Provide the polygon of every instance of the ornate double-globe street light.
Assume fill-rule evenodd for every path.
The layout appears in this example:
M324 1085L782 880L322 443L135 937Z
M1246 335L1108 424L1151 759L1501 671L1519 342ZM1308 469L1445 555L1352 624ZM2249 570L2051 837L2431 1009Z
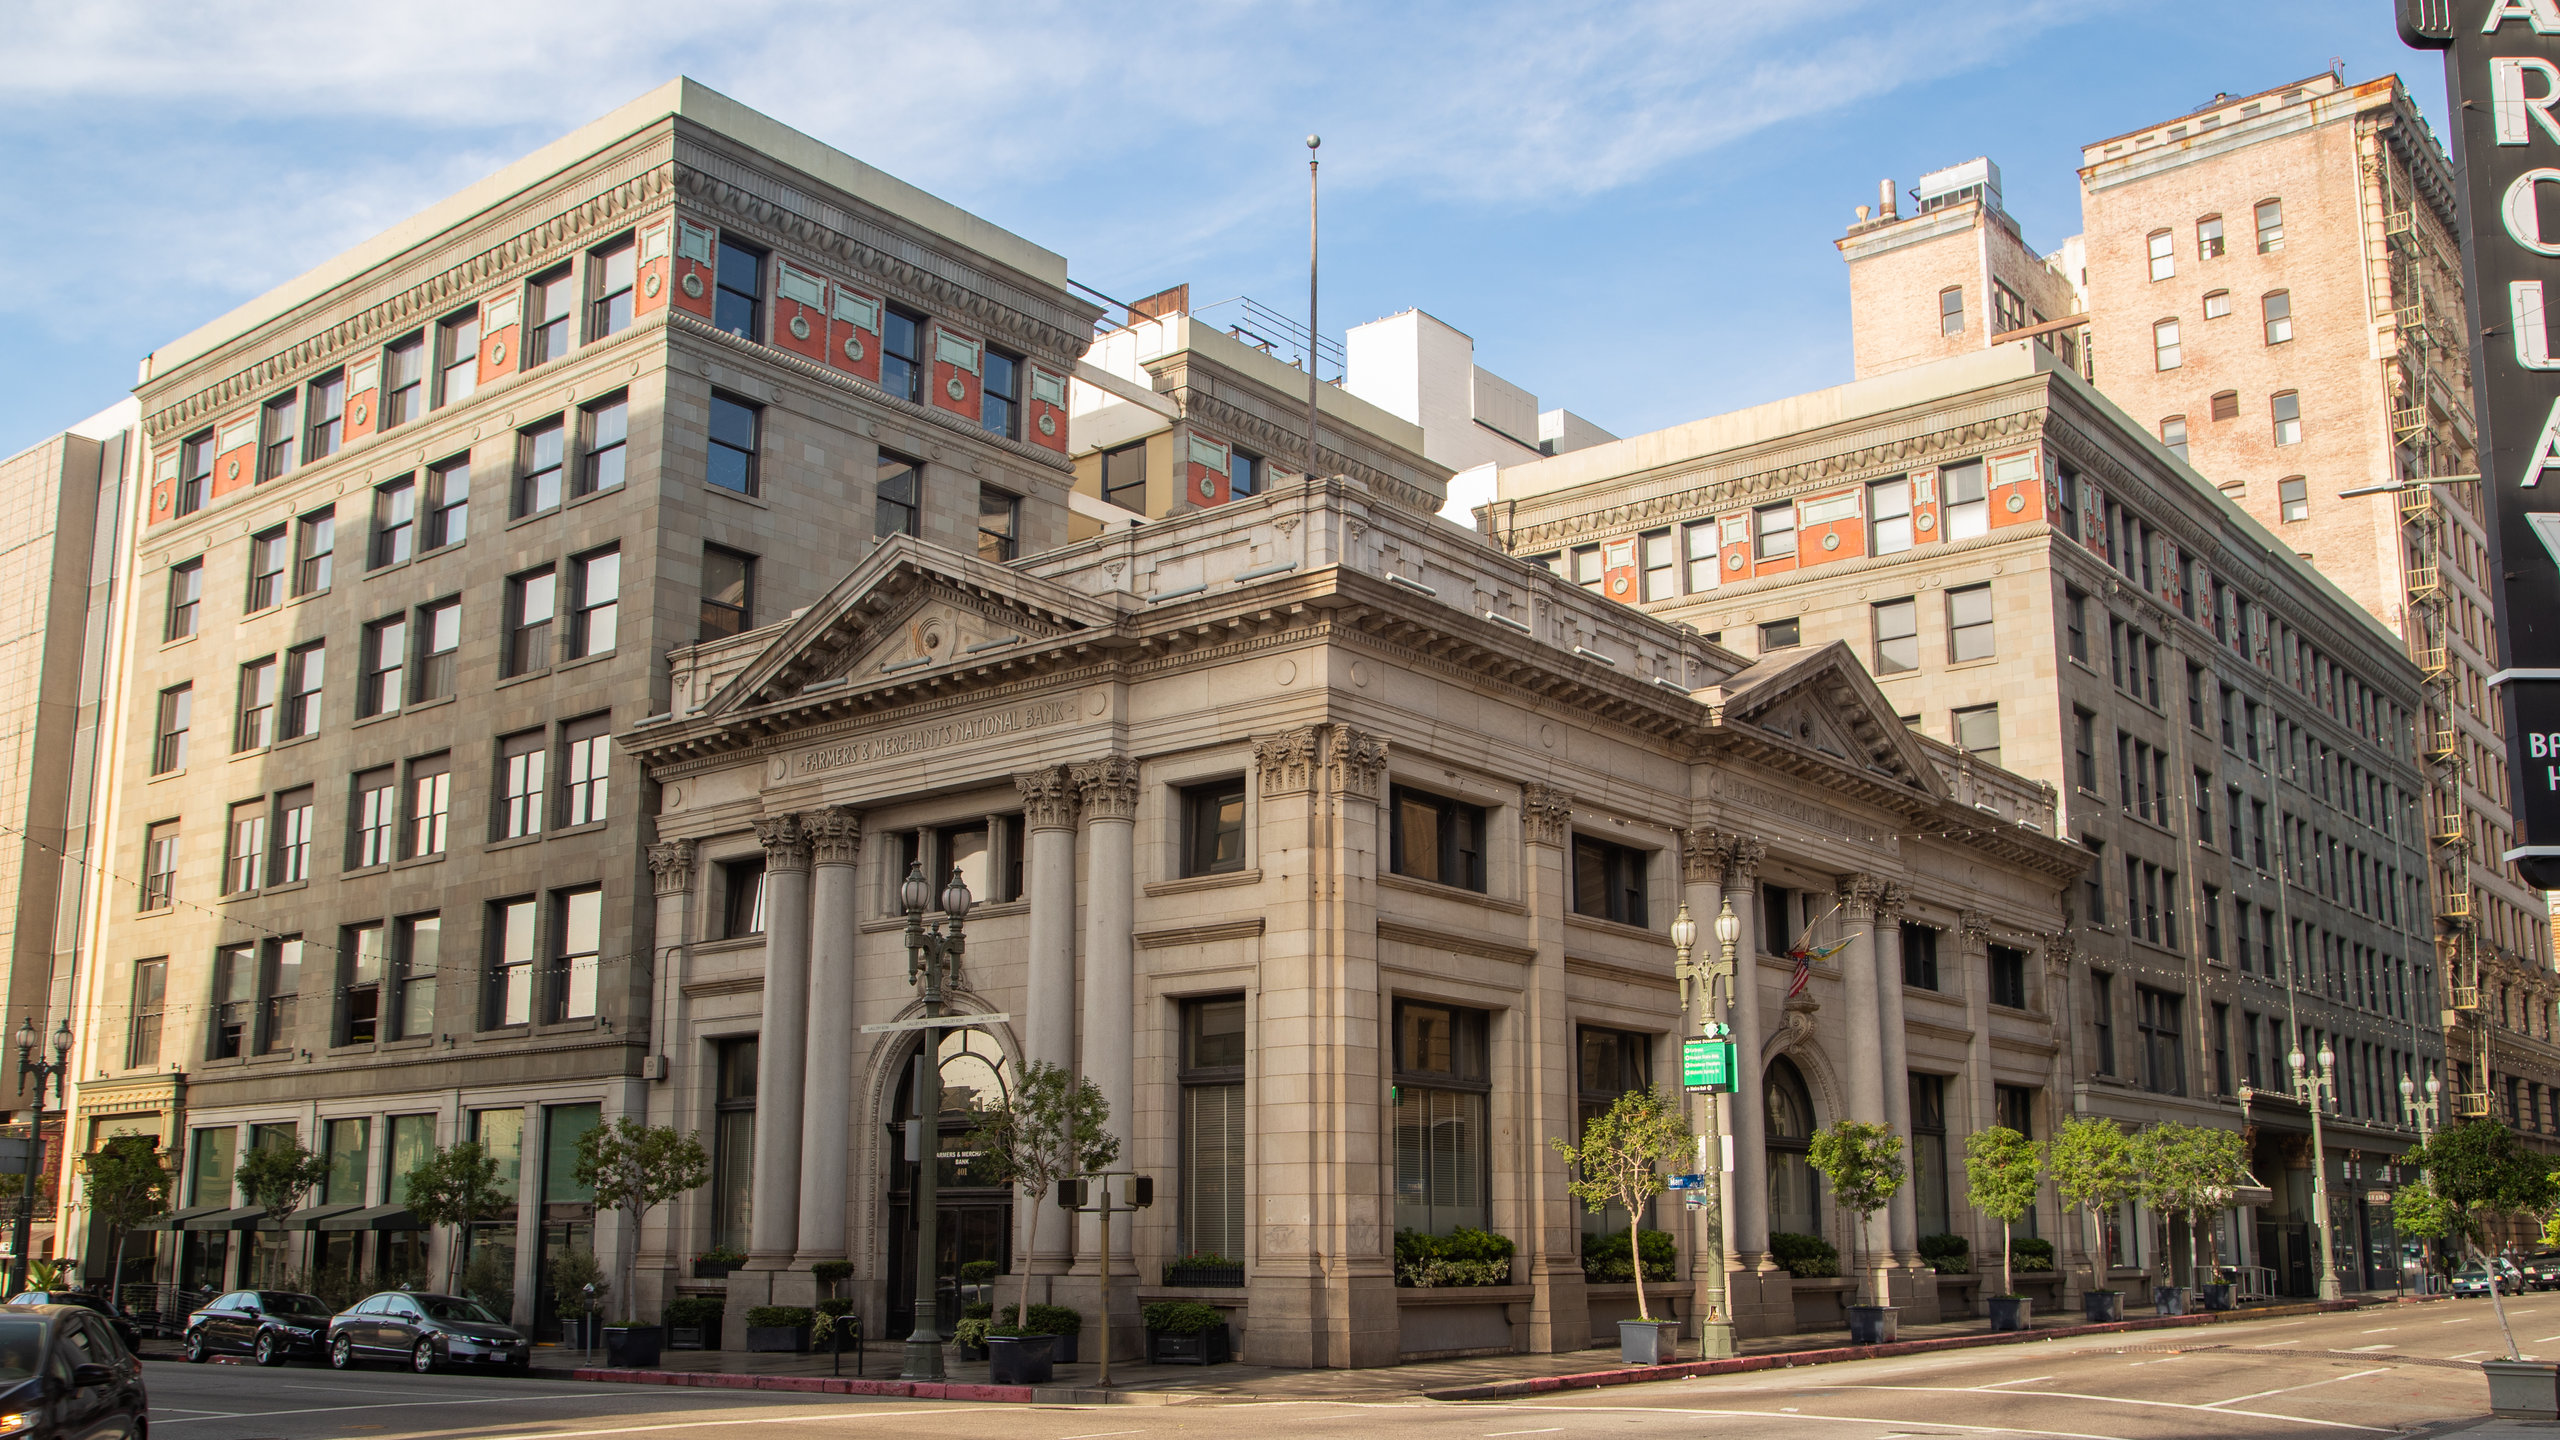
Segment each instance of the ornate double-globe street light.
M65 1017L51 1036L52 1062L32 1058L41 1035L28 1016L14 1034L19 1060L19 1093L24 1094L31 1079L34 1083L33 1121L30 1128L25 1172L18 1200L8 1292L14 1295L25 1289L32 1212L41 1173L46 1084L51 1083L58 1108L64 1102L68 1060L75 1039Z
M942 1380L945 1376L942 1333L937 1318L937 1248L940 1087L939 1026L924 1026L913 1087L917 1103L910 1146L919 1168L910 1194L916 1221L914 1324L904 1348L903 1380ZM941 1017L946 987L955 986L965 949L964 919L974 901L957 866L939 898L949 926L924 923L925 910L934 897L919 859L902 882L899 893L906 920L904 939L909 955L910 981L918 987L927 1022Z
M2317 1070L2306 1069L2306 1056L2297 1042L2288 1055L2293 1094L2309 1111L2314 1165L2314 1196L2320 1253L2318 1299L2328 1302L2341 1298L2335 1268L2322 1121L2324 1106L2335 1095L2334 1052L2325 1039L2317 1052Z
M1741 923L1727 896L1713 924L1718 959L1701 965L1692 959L1699 931L1684 902L1670 927L1675 953L1675 974L1681 986L1683 1017L1681 1031L1684 1047L1689 1037L1693 1012L1698 1032L1711 1041L1723 1040L1725 1029L1720 1017L1720 997L1733 986ZM1704 1265L1705 1301L1700 1323L1701 1357L1726 1358L1735 1353L1724 1259L1722 1138L1717 1096L1707 1095L1701 1160L1707 1235L1696 1265ZM1738 1062L1727 1087L1740 1095Z

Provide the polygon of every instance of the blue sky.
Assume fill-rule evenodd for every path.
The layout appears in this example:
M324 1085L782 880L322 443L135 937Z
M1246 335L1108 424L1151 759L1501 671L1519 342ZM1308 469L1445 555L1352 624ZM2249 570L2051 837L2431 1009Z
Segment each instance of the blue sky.
M1476 337L1479 363L1624 435L1843 381L1849 369L1845 278L1832 244L1877 184L1989 153L2030 244L2048 251L2077 229L2078 144L2342 64L2351 81L2398 70L2442 133L2441 62L2398 45L2386 0L1729 0L1580 7L1490 1L1392 6L1214 0L1183 7L1027 0L1001 8L791 0L451 3L402 7L85 0L0 16L0 180L15 197L13 284L0 287L0 454L12 453L116 401L145 352L681 72L1066 255L1076 279L1124 299L1187 281L1197 301L1245 292L1293 314L1304 309L1304 133L1325 136L1325 329L1420 306Z

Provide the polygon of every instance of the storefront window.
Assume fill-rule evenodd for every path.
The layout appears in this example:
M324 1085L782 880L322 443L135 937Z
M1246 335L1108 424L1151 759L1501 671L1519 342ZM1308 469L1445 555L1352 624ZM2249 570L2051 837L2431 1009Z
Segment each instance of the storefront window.
M1398 1001L1394 1011L1394 1080L1391 1092L1396 1228L1443 1235L1461 1227L1484 1227L1488 1220L1486 1012Z

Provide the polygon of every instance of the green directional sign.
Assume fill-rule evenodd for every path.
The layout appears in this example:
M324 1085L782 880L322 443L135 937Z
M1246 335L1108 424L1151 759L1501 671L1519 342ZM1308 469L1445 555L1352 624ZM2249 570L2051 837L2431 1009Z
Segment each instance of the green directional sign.
M1691 1092L1721 1093L1734 1090L1736 1069L1735 1046L1730 1040L1692 1038L1684 1042L1682 1060L1682 1078L1684 1089Z

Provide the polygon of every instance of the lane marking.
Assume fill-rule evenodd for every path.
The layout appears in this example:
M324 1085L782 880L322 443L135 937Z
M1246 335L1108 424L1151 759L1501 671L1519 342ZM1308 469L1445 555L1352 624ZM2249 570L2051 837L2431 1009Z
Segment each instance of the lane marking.
M1588 1406L1505 1404L1501 1408L1516 1410L1661 1414L1718 1418L1782 1419L1850 1425L1869 1424L1899 1432L1911 1422L1906 1418L1888 1420L1869 1417L1799 1413L1798 1407L1785 1407L1777 1412L1680 1407ZM2040 1436L2060 1440L2126 1440L2126 1437L2023 1426L1972 1425L1941 1420L1951 1430L1974 1434ZM555 1437L488 1437L488 1440L559 1440ZM2247 1412L2213 1412L2243 1415Z
M1137 1430L1125 1430L1110 1432L1091 1432L1078 1436L1060 1437L1060 1440L1102 1440L1102 1437L1131 1435L1143 1433Z
M2372 1329L2368 1329L2361 1332L2362 1334L2391 1333L2399 1327L2380 1327Z
M987 1412L1001 1407L981 1406L949 1410L924 1410L913 1408L742 1418L565 1432L578 1435L606 1435L648 1433L729 1424L779 1423L836 1419L854 1420L903 1415L913 1419ZM475 1399L440 1399L355 1406L335 1406L245 1413L228 1418L263 1418L395 1408L434 1406L506 1404L520 1401L597 1399L586 1394ZM475 1440L558 1440L564 1432L546 1431L502 1436L479 1436ZM199 1417L172 1419L163 1424L195 1423L196 1418L216 1418L211 1414ZM735 1399L736 1391L718 1398Z
M185 1407L154 1405L153 1410L175 1410L185 1414L212 1417L236 1418L243 1412L228 1412Z
M2445 1358L2452 1359L2460 1359L2493 1353L2488 1350L2474 1350Z
M2222 1401L2211 1402L2200 1408L2219 1409L2243 1402L2303 1390L2377 1374L2389 1373L2393 1367L2377 1367L2345 1375L2334 1376L2300 1385L2256 1392Z
M2065 1398L2149 1408L2168 1408L2191 1412L2236 1415L2320 1427L2380 1434L2398 1434L2398 1430L2272 1413L2227 1409L2216 1406L2069 1392L2039 1392L2038 1398ZM1873 1385L1837 1385L1818 1388L1850 1390L1897 1391L1946 1394L1987 1393L1980 1387L1929 1387ZM2218 1403L2225 1405L2237 1403L2236 1399Z
M2353 1347L2351 1353L2363 1353L2379 1351L2397 1348L2393 1342L2382 1342L2376 1344L2357 1347Z
M2450 1320L2441 1321L2438 1323L2446 1325L2467 1323L2473 1317L2460 1317Z
M2037 1383L2055 1378L2053 1375L2042 1376L1996 1382L1991 1383L1981 1388L1988 1390L2005 1386L2029 1384Z
M1529 1429L1501 1432L1488 1432L1487 1440L1495 1440L1495 1437L1556 1433L1560 1433L1563 1427L1548 1427L1539 1429ZM1066 1437L1066 1440L1077 1440L1077 1437ZM1135 1432L1116 1432L1126 1434Z

